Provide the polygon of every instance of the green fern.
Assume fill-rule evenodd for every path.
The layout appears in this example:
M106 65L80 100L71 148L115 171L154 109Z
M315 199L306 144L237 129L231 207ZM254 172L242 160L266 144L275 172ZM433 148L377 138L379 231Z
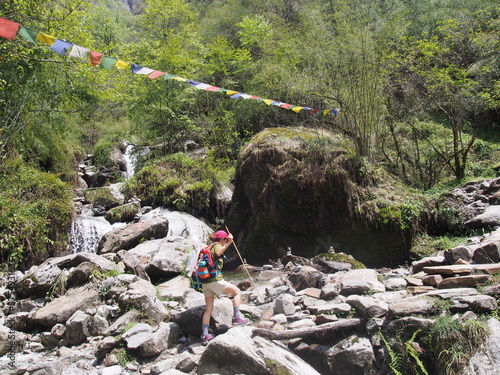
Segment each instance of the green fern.
M403 375L402 368L402 355L394 351L380 330L379 333L391 359L389 366L392 371L395 375Z
M414 342L417 335L420 331L421 330L418 330L414 332L412 336L409 340L405 342L405 350L408 355L413 359L420 370L424 375L428 375L428 373L424 365L419 356L419 354L415 349L412 344Z

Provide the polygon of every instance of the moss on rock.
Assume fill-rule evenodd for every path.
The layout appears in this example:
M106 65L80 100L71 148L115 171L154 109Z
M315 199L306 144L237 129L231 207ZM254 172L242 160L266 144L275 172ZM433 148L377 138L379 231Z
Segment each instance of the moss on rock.
M264 261L284 255L288 247L292 248L294 254L309 257L325 252L333 242L340 244L339 250L352 255L369 266L388 265L398 265L406 262L421 208L414 194L386 171L353 154L351 144L341 137L326 131L300 128L270 128L256 135L242 150L236 174L234 194L227 222L233 231L239 234L238 240L247 257L257 261Z

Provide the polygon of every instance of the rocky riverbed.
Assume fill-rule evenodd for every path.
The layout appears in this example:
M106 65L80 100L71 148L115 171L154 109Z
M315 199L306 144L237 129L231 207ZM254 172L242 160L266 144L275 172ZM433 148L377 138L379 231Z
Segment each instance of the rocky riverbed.
M483 319L490 332L484 349L473 358L463 374L488 374L500 365L500 323L495 318L500 287L491 276L500 272L500 263L477 263L463 259L464 249L458 248L413 263L412 269L354 269L346 254L323 254L311 260L288 255L276 264L257 269L248 266L251 279L242 274L243 311L253 322L245 327L231 326L232 303L223 295L216 302L211 329L218 336L205 347L199 338L201 317L204 307L202 294L190 289L188 280L181 275L152 284L147 271L154 268L152 261L161 253L172 274L180 273L187 253L177 250L165 250L160 243L174 240L167 238L158 241L157 251L141 252L141 248L104 254L80 253L51 259L23 274L18 272L5 279L0 293L4 306L1 327L0 366L2 374L207 374L279 374L341 374L390 373L390 357L384 340L395 340L397 335L411 336L418 330L423 338L440 314L452 314L458 321ZM468 247L474 260L476 254L500 249L500 230L496 230ZM415 338L413 344L418 345L423 361L431 358L427 348ZM7 287L15 286L12 294Z
M500 366L500 326L497 299L499 294L500 252L500 206L484 203L468 224L489 229L458 246L414 262L406 267L373 269L365 268L348 255L329 249L309 260L292 254L271 261L262 267L240 266L239 275L232 281L244 291L241 311L252 320L248 326L231 326L232 302L223 295L216 302L210 329L217 337L206 346L200 342L201 316L204 310L204 297L189 286L189 280L182 276L185 263L191 249L202 244L208 228L202 224L194 230L187 230L180 213L167 218L161 215L149 215L128 225L108 231L98 244L97 253L82 252L49 259L25 272L16 271L2 275L0 293L3 308L0 317L0 374L162 374L358 374L423 373L439 373L442 366L458 366L461 374L493 374ZM444 322L451 326L475 326L481 340L469 339L470 346L462 356L468 360L458 363L441 361L452 348L441 345L434 333ZM472 197L482 185L478 183L475 190L466 187L462 192L472 208L479 206Z

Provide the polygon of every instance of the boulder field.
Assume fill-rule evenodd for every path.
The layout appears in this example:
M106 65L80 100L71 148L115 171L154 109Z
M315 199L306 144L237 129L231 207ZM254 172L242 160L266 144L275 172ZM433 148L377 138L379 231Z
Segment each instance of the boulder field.
M498 306L500 263L492 261L500 258L500 228L465 244L416 261L409 267L367 269L348 255L331 250L310 259L290 254L262 267L243 265L226 275L242 289L242 311L252 322L245 326L231 326L232 302L224 295L217 299L210 328L217 337L204 347L200 339L204 297L190 287L189 280L181 274L188 254L185 238L169 236L148 241L126 250L107 251L102 254L80 253L49 259L27 271L4 275L0 296L3 304L0 329L0 374L7 374L280 374L391 374L396 365L403 374L406 365L394 360L395 355L407 356L414 366L426 366L428 373L436 373L439 364L430 342L434 328L448 318L448 324L477 324L484 333L481 344L471 349L461 374L489 374L500 365Z

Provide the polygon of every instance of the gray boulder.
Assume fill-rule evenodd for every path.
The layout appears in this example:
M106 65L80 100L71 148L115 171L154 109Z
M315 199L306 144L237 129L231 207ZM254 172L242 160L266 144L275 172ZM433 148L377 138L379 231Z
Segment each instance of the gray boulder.
M120 344L119 340L116 338L112 336L108 336L101 340L98 345L96 350L95 353L96 358L101 359L102 359L110 352Z
M343 295L348 295L355 294L359 295L367 293L377 293L385 291L385 285L378 280L378 276L376 271L372 269L357 269L346 272L340 279L341 284L341 288L340 293Z
M138 323L124 333L121 337L125 342L128 349L137 349L145 342L150 338L153 332L153 328L149 324L143 323Z
M63 271L67 273L69 269L76 267L83 263L89 263L86 268L89 270L94 268L99 271L104 272L112 270L116 268L116 264L99 255L91 253L77 253L59 257L50 258L46 260L38 266L33 267L15 284L16 293L20 298L29 297L45 296L54 284ZM80 282L82 278L75 278ZM68 277L70 279L71 273Z
M470 264L471 261L473 252L470 247L466 246L457 246L457 247L449 249L445 251L444 252L444 256L448 264L454 264L459 260L463 260Z
M500 205L492 205L488 206L482 214L478 215L463 224L472 229L491 228L500 225Z
M356 335L352 335L323 352L323 358L329 371L329 374L336 375L362 375L370 373L374 371L374 360L375 358L372 346L369 339L364 337L360 337Z
M412 273L417 273L421 271L426 267L445 265L446 261L445 257L442 255L437 255L439 256L427 257L423 258L419 260L412 262Z
M293 315L295 313L296 309L295 305L294 304L294 297L291 295L287 294L283 294L278 297L275 301L274 308L275 314Z
M201 374L216 373L221 375L238 374L246 374L263 375L283 373L294 375L301 375L305 374L312 375L319 374L314 368L293 353L269 340L258 336L252 337L252 327L237 327L230 330L225 334L218 336L210 342L200 359L197 373Z
M186 334L197 336L201 336L201 324L202 316L205 310L204 300L199 298L198 302L202 304L173 315L172 320L179 325L180 329ZM215 300L214 309L211 316L210 325L211 330L215 333L221 333L226 331L232 325L232 315L233 311L232 302L227 298L220 298Z
M11 330L10 328L0 324L0 357L6 355L6 353L10 360L10 355L12 348L17 352L22 349L26 342L26 335L22 333Z
M167 219L155 218L149 221L131 224L125 227L112 230L106 233L101 239L98 246L97 254L103 254L113 252L120 250L128 250L133 248L143 241L165 237L168 232L168 228L169 224Z
M117 255L116 259L119 263L121 260L125 266L125 270L136 275L141 278L147 281L151 281L147 273L146 273L144 265L140 263L136 256L128 251L124 250L120 250L116 253Z
M362 316L368 318L375 318L384 316L388 312L389 308L387 303L372 297L366 296L352 295L348 297L346 302L351 306Z
M421 315L419 314L426 315L435 312L434 303L430 299L417 297L408 297L410 298L405 298L397 302L393 303L389 306L389 311L392 316L404 316Z
M489 336L484 349L477 352L470 360L468 365L464 370L464 375L487 375L496 373L500 367L500 322L494 318L490 318L488 321Z
M175 323L171 323L161 322L156 331L151 334L139 347L139 353L142 358L146 358L151 357L158 355L167 349L171 347L176 343L179 332L179 326Z
M300 269L290 274L288 278L290 282L297 291L313 287L317 287L320 283L323 278L323 274L319 271L313 267L305 265L306 266L300 266Z
M475 263L481 264L492 263L498 263L500 260L500 241L495 242L491 242L482 244L478 247L475 250L472 257Z
M89 329L90 315L78 310L67 320L66 325L66 341L68 346L72 346L82 344L90 334Z
M104 335L118 335L122 333L127 325L131 323L137 323L140 319L140 311L135 310L128 311L120 317L104 331Z
M135 308L141 312L154 323L157 324L164 320L168 313L164 306L154 293L143 289L130 289L119 296L119 304L122 309Z
M33 322L44 327L51 327L57 323L65 323L76 311L80 310L84 311L92 306L99 298L98 293L95 289L84 286L72 289L71 289L64 295L55 299L35 312L32 318Z

